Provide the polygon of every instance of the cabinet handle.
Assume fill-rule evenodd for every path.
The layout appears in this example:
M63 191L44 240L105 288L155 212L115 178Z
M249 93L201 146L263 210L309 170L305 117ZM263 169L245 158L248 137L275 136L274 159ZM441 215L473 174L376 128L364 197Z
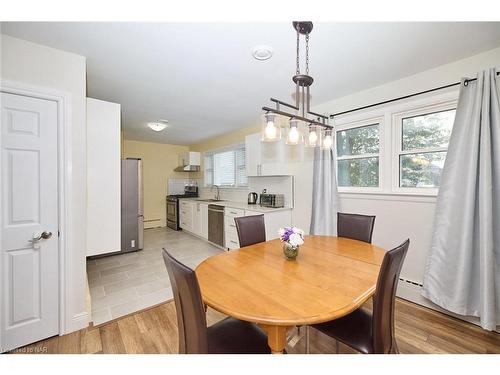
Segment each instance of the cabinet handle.
M235 225L230 224L229 226L235 228Z
M231 243L238 245L238 243L234 241L230 240Z

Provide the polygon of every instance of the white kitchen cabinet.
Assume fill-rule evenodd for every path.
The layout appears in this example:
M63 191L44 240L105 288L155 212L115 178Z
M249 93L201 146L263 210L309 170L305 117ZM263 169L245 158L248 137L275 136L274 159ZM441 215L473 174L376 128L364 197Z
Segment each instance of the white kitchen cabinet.
M276 142L261 142L260 133L257 133L246 136L245 140L246 154L246 160L247 176L266 176L287 175L286 163L285 140L283 139Z
M204 203L194 202L192 203L193 207L192 209L193 213L193 220L192 233L203 238L208 239L208 204Z
M292 226L292 210L278 210L280 211L268 212L264 213L264 218L266 230L266 240L270 240L275 239L279 237L279 229L288 226ZM245 216L261 215L262 213L254 211L246 210L245 212Z
M121 172L120 149L120 104L112 103L91 98L87 98L86 110L87 132L86 152L87 158L87 225L86 229L87 245L87 256L91 256L121 251Z
M205 239L208 239L208 204L200 204L200 212L199 212L201 224L201 229L200 236Z
M181 200L180 205L180 211L179 216L180 222L180 226L183 230L188 231L195 235L203 238L208 240L208 204L206 203L192 201L186 200Z
M227 207L225 209L224 223L225 241L226 247L232 250L239 248L239 240L238 236L235 222L234 218L245 216L245 212L243 209L239 209Z
M235 221L234 222L235 217L259 215L263 214L266 228L266 239L269 240L274 239L279 237L278 230L285 226L291 226L291 210L282 210L263 213L255 211L237 209L226 207L224 220L225 242L227 248L231 250L238 249L240 246Z
M191 232L195 231L194 230L194 226L193 219L195 206L194 202L184 200L180 200L180 210L179 215L180 227L184 230Z
M259 133L246 136L245 141L246 162L246 166L247 176L259 176L260 171L261 157L261 145L260 134Z

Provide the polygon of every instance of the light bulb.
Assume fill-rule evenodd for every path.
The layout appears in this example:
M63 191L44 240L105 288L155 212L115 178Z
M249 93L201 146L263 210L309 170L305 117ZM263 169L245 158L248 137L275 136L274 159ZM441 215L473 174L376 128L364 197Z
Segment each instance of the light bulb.
M315 130L314 130L309 133L309 144L312 145L316 145L318 138L318 136Z
M299 134L298 130L296 126L292 126L289 131L288 135L288 139L289 143L295 144L298 143L299 138Z
M326 149L330 149L332 146L332 136L329 134L327 134L323 140L323 148Z
M265 134L266 138L271 139L272 139L276 138L277 130L276 131L276 126L274 125L274 121L270 120L272 121L268 121L266 126L265 129Z

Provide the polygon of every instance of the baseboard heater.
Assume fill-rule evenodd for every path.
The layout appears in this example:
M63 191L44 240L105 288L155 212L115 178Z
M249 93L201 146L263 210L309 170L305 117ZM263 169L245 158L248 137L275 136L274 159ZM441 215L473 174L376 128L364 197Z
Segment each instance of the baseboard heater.
M399 280L412 285L420 287L423 287L423 284L407 279L401 278L399 278Z
M159 218L155 219L152 219L144 220L145 229L153 229L161 227L161 219Z

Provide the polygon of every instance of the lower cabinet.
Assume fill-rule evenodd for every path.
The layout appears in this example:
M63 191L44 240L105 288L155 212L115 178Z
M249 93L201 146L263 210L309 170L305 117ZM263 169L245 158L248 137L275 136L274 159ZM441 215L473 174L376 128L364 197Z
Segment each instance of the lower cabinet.
M185 200L181 200L179 217L180 221L180 227L184 230L208 240L208 204L200 202ZM234 219L237 217L260 215L263 213L255 211L226 207L224 219L224 228L225 248L232 250L239 249L240 247L236 226ZM264 217L266 230L266 239L269 240L279 238L279 229L285 226L290 226L292 221L292 210L281 210L277 211L264 213Z
M248 216L261 215L262 213L256 211L240 210L236 214L234 209L226 209L225 222L224 221L225 235L225 243L227 248L231 250L238 249L240 246L238 236L234 219L235 217ZM279 238L279 229L286 226L291 226L292 219L291 210L281 210L274 212L269 212L264 214L264 218L266 230L266 239L269 240Z
M194 206L195 206L194 202L186 201L181 199L180 204L180 208L179 217L180 227L184 230L191 232L193 232L193 222Z
M196 235L205 239L208 239L208 204L190 201L181 201L180 208L180 225L182 229L190 232Z

